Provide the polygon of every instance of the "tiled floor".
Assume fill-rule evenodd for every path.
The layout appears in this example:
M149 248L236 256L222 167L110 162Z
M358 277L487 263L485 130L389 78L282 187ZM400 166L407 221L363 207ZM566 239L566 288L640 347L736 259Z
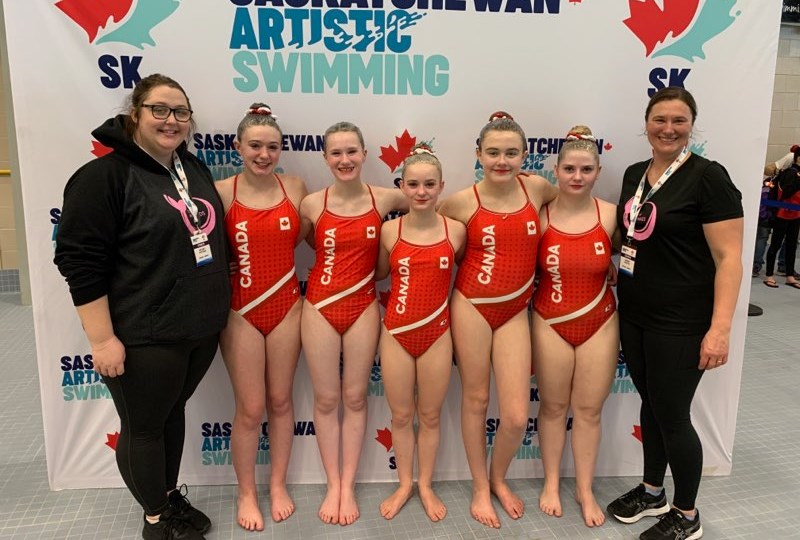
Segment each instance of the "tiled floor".
M770 289L753 279L751 302L764 308L765 315L749 319L732 476L704 478L699 499L706 539L777 539L800 538L800 424L797 413L800 408L800 356L796 348L800 316L800 292L786 287ZM19 306L19 295L0 295L0 435L0 539L97 539L140 538L141 511L125 489L50 491L47 484L38 385L30 307ZM610 520L598 530L584 527L571 494L575 482L564 481L564 518L548 518L535 508L541 480L518 480L511 483L527 503L528 513L518 521L504 519L500 531L488 530L470 519L468 512L470 488L469 482L443 482L437 490L449 509L448 517L440 524L428 522L417 499L413 499L395 519L387 523L377 512L378 503L394 489L392 484L366 484L358 486L362 517L352 527L324 526L315 516L324 491L321 485L289 486L298 509L293 517L281 524L269 524L263 534L247 533L234 524L234 486L191 487L190 500L210 515L215 525L207 535L208 540L251 538L299 539L322 538L334 539L381 538L421 540L425 538L471 539L496 538L555 539L634 538L653 522L648 519L628 527ZM595 493L603 504L636 484L636 478L598 478Z

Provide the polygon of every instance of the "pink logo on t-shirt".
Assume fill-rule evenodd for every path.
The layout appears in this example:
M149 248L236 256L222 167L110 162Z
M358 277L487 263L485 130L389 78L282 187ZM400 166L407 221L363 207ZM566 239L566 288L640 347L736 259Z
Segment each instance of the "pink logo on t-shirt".
M203 199L193 197L192 199L198 207L198 219L201 231L206 234L210 234L214 230L216 218L214 208L209 202ZM180 213L186 227L190 233L195 233L195 228L190 221L186 204L182 199L176 200L165 194L164 197L167 202ZM203 203L201 206L196 203Z
M651 235L655 226L656 221L657 209L653 203L648 201L642 207L639 214L634 232L634 240L647 240ZM623 217L623 223L626 230L630 223L630 212L633 198L632 197L626 202Z

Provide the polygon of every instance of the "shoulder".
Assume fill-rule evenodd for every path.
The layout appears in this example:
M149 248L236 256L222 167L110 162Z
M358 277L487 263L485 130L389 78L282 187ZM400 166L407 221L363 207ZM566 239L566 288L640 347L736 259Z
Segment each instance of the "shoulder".
M473 185L459 191L447 197L439 208L439 212L443 215L463 223L465 223L478 207L478 203L473 191Z
M223 203L224 209L227 211L233 203L233 189L235 176L232 176L225 179L221 180L215 182L215 187Z
M81 166L69 179L65 188L65 193L74 190L84 191L95 194L108 191L116 187L123 188L129 169L135 164L121 156L112 153L90 161Z
M646 169L651 160L647 159L639 162L634 163L628 166L625 171L624 176L624 180L630 180L632 176L635 181L640 180Z
M600 215L600 221L606 230L614 231L616 227L617 213L617 205L601 199L596 199Z
M304 179L298 176L292 175L280 175L280 179L288 196L297 207L300 203L308 194L308 191Z
M375 197L376 201L381 201L388 200L392 201L397 200L404 197L403 193L399 189L393 188L388 188L374 185L370 184L366 184L371 191L373 196Z
M321 213L324 203L324 189L307 195L302 199L299 209L302 216L314 220Z
M463 242L466 236L466 226L460 221L444 216L445 221L446 220L448 231L448 235L454 243L459 241L459 245Z

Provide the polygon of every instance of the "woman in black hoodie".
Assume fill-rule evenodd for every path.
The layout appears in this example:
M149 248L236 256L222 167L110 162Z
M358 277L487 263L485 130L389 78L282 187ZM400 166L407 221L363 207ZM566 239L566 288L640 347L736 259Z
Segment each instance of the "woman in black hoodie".
M185 427L184 406L208 369L216 353L219 333L226 323L230 300L222 206L207 167L186 150L186 140L192 127L192 109L182 86L170 78L156 73L141 80L131 93L128 113L108 120L93 132L94 138L114 151L81 167L67 183L54 260L67 283L91 347L94 369L101 374L111 394L122 425L115 455L124 482L145 511L143 538L201 539L212 523L203 513L193 508L176 487L183 448Z

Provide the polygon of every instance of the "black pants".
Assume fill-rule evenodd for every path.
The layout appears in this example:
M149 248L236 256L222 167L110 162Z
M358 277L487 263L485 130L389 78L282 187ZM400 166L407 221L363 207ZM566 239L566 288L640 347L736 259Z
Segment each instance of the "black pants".
M795 271L795 259L797 247L798 235L800 231L800 219L790 220L785 220L777 217L773 222L772 237L769 250L767 251L766 272L766 276L772 276L773 274L775 261L778 251L785 237L785 264L786 276L793 276Z
M176 487L183 449L185 432L185 405L209 368L217 350L218 334L200 340L178 343L126 347L125 373L119 377L103 379L109 389L121 421L120 435L117 444L116 457L121 476L131 493L149 515L158 515L168 507L167 491Z
M682 336L664 335L651 332L620 318L620 327L622 350L632 379L642 399L640 418L644 458L644 483L662 487L667 466L671 468L675 489L673 503L678 509L689 510L694 508L702 472L703 456L701 443L691 421L690 408L696 389L704 372L698 368L700 348L703 335Z

